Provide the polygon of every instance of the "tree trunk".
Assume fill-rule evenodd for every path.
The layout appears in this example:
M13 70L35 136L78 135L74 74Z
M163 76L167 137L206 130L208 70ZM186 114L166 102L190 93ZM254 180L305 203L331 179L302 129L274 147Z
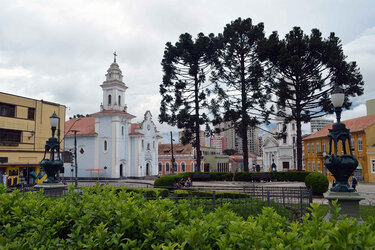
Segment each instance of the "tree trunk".
M301 126L300 113L299 109L297 107L296 111L297 117L296 121L297 131L297 170L300 171L302 170L302 135Z
M199 84L197 76L197 73L195 76L195 91L194 89L195 97L195 101L194 99L195 107L195 126L196 152L196 157L195 172L196 172L200 171L201 161L201 154L200 135L199 115L199 101L198 97L199 93L198 84Z
M246 91L245 72L244 56L245 55L241 54L241 104L242 108L241 112L242 112L241 116L242 116L241 126L242 132L241 130L242 138L243 158L243 160L244 172L248 172L249 168L247 167L249 166L248 159L248 144L247 131L248 127L247 114L247 95Z

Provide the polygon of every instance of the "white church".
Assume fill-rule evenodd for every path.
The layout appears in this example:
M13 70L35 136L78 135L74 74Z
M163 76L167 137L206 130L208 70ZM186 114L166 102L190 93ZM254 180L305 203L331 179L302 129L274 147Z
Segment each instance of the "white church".
M78 173L78 178L87 177L115 178L130 177L140 177L158 175L158 141L161 137L158 135L158 131L153 121L150 111L146 111L142 122L136 123L130 122L136 117L127 112L127 106L125 100L125 93L127 88L123 80L123 76L115 57L114 61L107 70L106 79L101 86L103 93L103 99L99 112L92 114L88 117L70 119L65 125L65 151L70 151L74 152L76 137L76 142ZM65 177L69 177L75 175L73 166L69 163L64 163L64 169Z
M294 120L285 125L281 118L276 118L277 124L277 128L272 131L272 134L267 134L269 133L263 135L263 164L266 171L270 171L273 162L276 164L276 171L287 171L291 169L297 169L296 161L296 151L297 147L296 142L296 124ZM284 131L286 132L286 137L278 138L274 135Z

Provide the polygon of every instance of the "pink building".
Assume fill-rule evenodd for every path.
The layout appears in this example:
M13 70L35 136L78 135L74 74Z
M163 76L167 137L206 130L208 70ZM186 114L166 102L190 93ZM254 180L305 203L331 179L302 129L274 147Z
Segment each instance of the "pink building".
M224 150L226 149L225 146L225 137L223 136L215 136L210 138L210 147L216 149L216 153L220 155L222 155Z

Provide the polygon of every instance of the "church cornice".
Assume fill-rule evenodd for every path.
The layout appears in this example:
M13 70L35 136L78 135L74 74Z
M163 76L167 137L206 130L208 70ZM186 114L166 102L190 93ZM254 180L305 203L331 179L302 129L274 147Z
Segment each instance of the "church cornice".
M124 83L118 80L114 80L110 81L104 81L102 85L99 86L103 88L114 87L118 87L125 90L128 88Z
M97 112L93 114L90 115L94 117L105 116L120 116L124 117L128 119L132 119L136 117L136 116L133 115L123 111L117 110L102 110L104 111Z

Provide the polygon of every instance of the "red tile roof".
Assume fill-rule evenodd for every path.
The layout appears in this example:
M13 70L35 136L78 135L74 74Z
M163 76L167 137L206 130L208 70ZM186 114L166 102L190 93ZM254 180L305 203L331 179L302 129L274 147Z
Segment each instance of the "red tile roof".
M371 114L373 115L364 116L344 121L343 122L346 126L346 128L350 129L350 132L358 132L363 131L367 128L375 124L375 114ZM327 137L329 132L329 129L332 129L333 122L319 131L314 134L307 137L303 138L303 140L306 140L318 138Z
M188 144L184 145L180 143L178 144L174 144L173 147L173 151L174 155L182 155L191 154L193 153L193 149L192 144ZM161 155L170 155L171 153L171 145L169 144L159 144L158 147L158 154Z
M64 135L72 135L74 134L73 130L78 130L77 135L95 135L95 117L83 117L79 119L75 118L69 120L65 122L65 130Z
M141 129L141 123L132 123L131 126L131 130L129 134L130 135L143 135L145 134L136 131L136 129Z

